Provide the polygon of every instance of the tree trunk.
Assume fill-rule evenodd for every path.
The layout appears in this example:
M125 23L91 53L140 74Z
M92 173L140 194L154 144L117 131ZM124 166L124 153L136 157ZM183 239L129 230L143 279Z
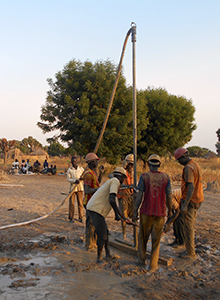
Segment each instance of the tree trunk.
M9 151L4 151L4 163L3 167L4 171L7 165L8 157L8 155Z

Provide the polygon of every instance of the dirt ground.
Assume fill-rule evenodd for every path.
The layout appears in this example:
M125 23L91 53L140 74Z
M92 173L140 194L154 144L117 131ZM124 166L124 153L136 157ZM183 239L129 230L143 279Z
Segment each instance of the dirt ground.
M197 215L196 224L196 250L198 257L195 261L185 260L177 256L185 249L174 249L167 245L173 240L172 229L162 237L160 254L174 258L171 266L160 265L159 270L151 275L146 268L138 266L136 257L127 253L111 247L111 251L119 257L115 260L110 262L105 261L101 264L96 263L96 252L87 252L84 247L85 237L85 218L83 224L77 222L78 215L74 223L68 222L68 201L60 209L45 219L23 226L14 227L0 230L0 299L4 300L17 299L82 299L114 299L118 300L129 299L220 299L220 210L220 193L205 192L205 200ZM41 217L56 208L67 197L60 192L68 193L68 184L65 175L49 176L41 175L10 175L8 184L17 186L0 186L0 206L1 218L0 227L11 224L19 223ZM111 239L121 238L121 224L113 220L113 214L110 214L107 219ZM133 243L133 230L131 226L127 230L127 240Z

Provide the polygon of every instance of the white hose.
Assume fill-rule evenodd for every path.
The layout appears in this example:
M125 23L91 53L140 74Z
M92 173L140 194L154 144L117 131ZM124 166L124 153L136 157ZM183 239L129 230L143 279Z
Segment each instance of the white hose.
M48 216L52 214L60 208L72 195L74 191L74 187L73 189L69 195L62 201L60 205L59 205L53 210L47 214L41 217L27 221L19 223L12 224L3 226L0 227L0 231L1 230L14 227L26 225L31 223L36 222L43 219L47 218Z
M19 223L12 224L3 226L0 227L0 231L1 230L9 228L21 226L29 224L46 218L50 215L51 215L56 211L71 197L74 192L74 190L77 184L76 183L73 187L72 191L69 194L61 203L60 205L59 205L53 210L47 214L41 217L27 221ZM84 174L88 167L88 165L84 170L79 180L81 180L82 179Z

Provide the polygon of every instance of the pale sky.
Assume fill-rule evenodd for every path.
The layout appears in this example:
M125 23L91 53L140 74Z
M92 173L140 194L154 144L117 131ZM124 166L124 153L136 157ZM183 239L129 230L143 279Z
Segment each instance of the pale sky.
M195 146L206 147L215 152L217 139L216 132L220 126L220 98L219 94L220 66L220 0L138 0L134 1L126 0L22 0L0 0L0 99L1 103L0 116L0 138L21 140L26 137L32 136L46 146L46 138L52 137L53 133L43 134L36 124L40 120L41 106L45 104L46 94L49 89L46 79L53 78L56 72L61 71L68 62L73 59L82 61L89 60L93 62L109 59L118 66L124 40L132 22L136 22L137 28L136 59L136 80L138 89L145 89L149 86L157 88L162 87L172 94L184 96L192 101L196 109L195 120L198 129L193 133L193 138L187 146ZM132 84L132 44L129 38L123 63L125 76L128 84Z

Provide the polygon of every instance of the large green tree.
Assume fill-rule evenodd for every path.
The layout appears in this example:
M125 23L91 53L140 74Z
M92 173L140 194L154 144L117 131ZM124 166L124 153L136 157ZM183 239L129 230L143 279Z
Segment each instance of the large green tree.
M177 147L181 147L191 140L192 133L196 128L194 121L194 114L195 110L191 100L187 100L185 97L172 95L162 88L154 89L147 88L149 89L143 90L138 92L138 98L144 100L148 110L148 114L149 124L147 128L141 132L141 138L138 143L138 151L139 155L145 163L149 154L156 153L161 155L165 155L170 152L173 153Z
M105 116L109 102L116 76L116 66L109 61L99 61L95 63L88 61L83 62L72 60L59 72L55 76L55 81L48 79L50 89L46 99L46 103L41 110L41 122L38 122L38 126L42 129L44 133L59 130L59 138L82 155L94 150ZM98 155L107 157L113 162L132 151L133 143L132 100L132 88L127 86L123 73L121 73L109 119L107 125L102 141L98 150ZM143 103L141 100L138 106L139 114L138 123L139 137L141 130L146 129L147 121L147 108L140 107Z

